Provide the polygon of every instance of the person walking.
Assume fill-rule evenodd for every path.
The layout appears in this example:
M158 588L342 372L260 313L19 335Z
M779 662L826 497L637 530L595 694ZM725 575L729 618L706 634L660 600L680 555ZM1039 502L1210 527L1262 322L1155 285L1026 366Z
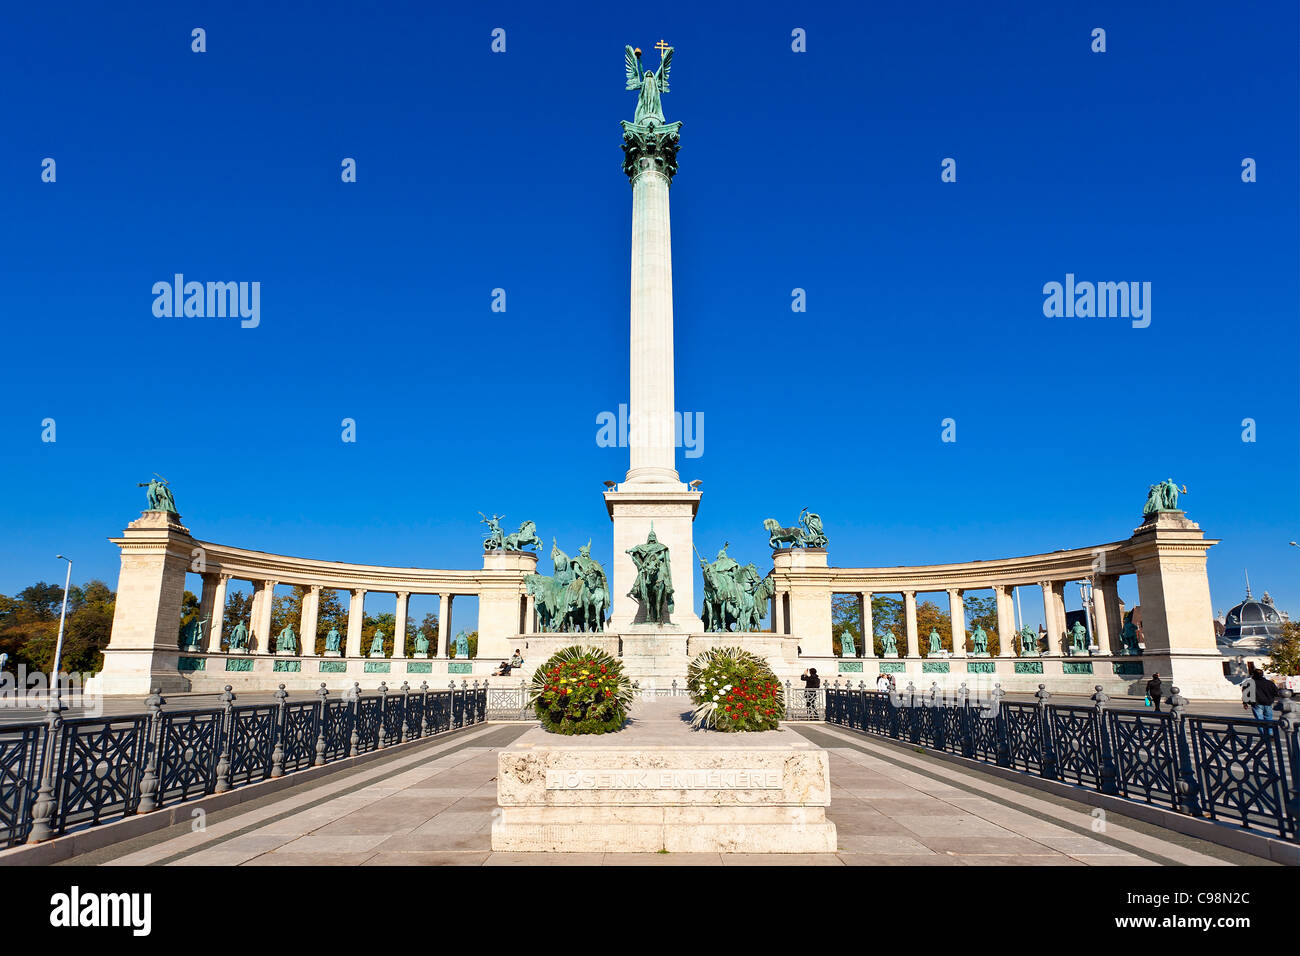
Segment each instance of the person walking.
M1155 673L1146 685L1146 693L1151 702L1155 712L1159 713L1161 700L1164 695L1162 682L1159 673Z

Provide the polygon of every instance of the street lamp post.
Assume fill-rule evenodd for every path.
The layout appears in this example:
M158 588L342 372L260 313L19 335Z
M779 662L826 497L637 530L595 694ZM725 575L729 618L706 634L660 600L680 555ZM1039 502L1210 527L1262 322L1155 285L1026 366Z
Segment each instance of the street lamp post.
M56 558L67 561L67 568L64 593L54 660L51 675L51 694L54 701L58 701L59 691L59 674L61 662L61 652L63 643L72 561L68 558L60 554Z

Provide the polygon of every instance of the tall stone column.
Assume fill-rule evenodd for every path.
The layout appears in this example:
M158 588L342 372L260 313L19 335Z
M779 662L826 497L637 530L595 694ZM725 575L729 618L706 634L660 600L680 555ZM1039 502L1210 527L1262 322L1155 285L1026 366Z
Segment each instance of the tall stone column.
M999 657L1016 657L1016 647L1017 641L1015 627L1014 601L1011 586L994 586L996 601L999 643Z
M438 643L436 657L444 659L449 658L449 647L450 625L452 614L453 594L439 594L438 623Z
M648 626L645 630L696 633L704 630L694 596L696 560L693 551L692 525L701 497L682 483L675 468L674 344L669 189L675 174L680 125L647 120L644 125L624 123L624 169L632 188L630 315L629 469L622 485L603 496L614 527L613 565L611 571L613 610L610 630L623 631L644 624L637 603L626 595L633 590L637 569L626 551L645 542L651 529L669 552L675 606L665 626Z
M860 618L862 633L863 657L874 657L874 634L872 600L872 592L863 592L859 594L860 610Z
M274 580L261 581L255 597L253 634L256 641L255 654L269 654L274 652L274 637L271 633L271 628L275 582Z
M950 619L952 635L953 656L962 657L966 656L966 637L964 603L962 589L948 589L948 594L950 606Z
M397 592L394 635L392 658L406 658L406 637L408 610L409 592Z
M218 574L213 601L213 617L209 625L207 649L209 653L220 653L223 636L224 615L227 599L228 586L231 576L226 574Z
M533 634L537 633L536 620L535 595L530 594L525 594L524 617L524 628L526 633Z
M299 627L300 647L301 656L315 656L321 585L311 585L303 595L301 615Z
M219 583L220 575L213 573L202 573L201 578L202 583L198 613L198 620L208 622L205 626L209 635L212 623L217 615L212 612L216 601L216 592Z
M351 589L348 610L348 619L346 643L346 657L360 657L362 653L361 645L364 622L364 602L366 590L362 588Z
M1093 589L1094 593L1093 603L1095 620L1096 640L1103 654L1113 654L1119 651L1119 637L1123 623L1118 592L1118 575L1098 575L1094 581Z
M913 657L919 656L919 646L917 630L916 591L904 591L906 643L906 657Z

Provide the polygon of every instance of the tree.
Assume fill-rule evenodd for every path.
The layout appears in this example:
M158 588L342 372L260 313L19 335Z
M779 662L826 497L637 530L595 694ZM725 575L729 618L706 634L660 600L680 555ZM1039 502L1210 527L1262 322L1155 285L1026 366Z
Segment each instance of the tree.
M17 595L18 600L27 612L33 616L34 620L44 622L56 619L60 611L63 598L63 590L61 586L44 582L39 582L26 588Z
M938 630L941 640L941 645L945 650L952 651L951 621L949 612L941 609L932 601L928 600L918 604L916 612L918 641L923 656L929 654L929 636L932 630Z
M41 582L25 589L15 599L0 595L0 652L10 654L9 668L25 667L30 671L49 672L53 666L58 634L58 617L62 602L62 587ZM60 668L65 673L90 673L102 669L102 648L107 645L111 631L115 595L103 582L95 580L82 587L69 587L68 606Z
M1269 670L1285 676L1292 676L1300 674L1300 622L1286 620L1283 624L1282 634L1274 639L1270 647L1270 657Z

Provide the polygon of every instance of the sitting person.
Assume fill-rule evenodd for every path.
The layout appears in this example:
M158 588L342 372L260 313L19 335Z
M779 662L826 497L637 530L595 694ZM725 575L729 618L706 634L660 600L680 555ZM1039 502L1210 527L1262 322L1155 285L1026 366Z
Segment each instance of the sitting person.
M496 670L492 672L492 676L508 676L512 668L511 662L502 661Z
M510 662L510 668L519 668L523 666L524 660L520 654L520 650L516 648Z

